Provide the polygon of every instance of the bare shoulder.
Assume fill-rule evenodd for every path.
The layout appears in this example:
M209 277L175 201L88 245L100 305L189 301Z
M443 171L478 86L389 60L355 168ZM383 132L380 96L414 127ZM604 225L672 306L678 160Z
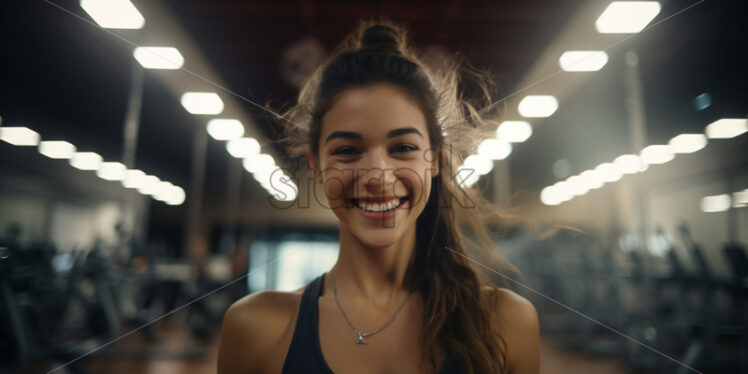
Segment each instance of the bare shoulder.
M493 317L499 333L506 343L507 355L509 363L509 372L513 374L539 373L540 347L539 324L537 310L532 303L524 297L509 289L486 286L484 289L492 294L495 307Z
M491 293L497 306L496 311L498 315L502 320L506 320L514 322L529 322L533 319L537 320L537 312L533 304L524 297L509 289L496 287L486 286L484 290Z
M224 315L219 342L217 368L218 374L247 373L253 373L266 372L269 367L277 366L278 362L272 359L283 352L283 346L290 342L289 333L293 328L301 297L300 291L286 292L263 290L248 295L232 304Z

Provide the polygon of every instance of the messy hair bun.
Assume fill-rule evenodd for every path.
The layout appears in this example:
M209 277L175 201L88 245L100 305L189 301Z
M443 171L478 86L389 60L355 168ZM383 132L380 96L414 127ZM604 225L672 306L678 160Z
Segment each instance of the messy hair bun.
M360 43L361 49L373 49L392 52L393 53L399 53L400 36L396 30L389 26L385 25L373 25L364 30L361 36Z

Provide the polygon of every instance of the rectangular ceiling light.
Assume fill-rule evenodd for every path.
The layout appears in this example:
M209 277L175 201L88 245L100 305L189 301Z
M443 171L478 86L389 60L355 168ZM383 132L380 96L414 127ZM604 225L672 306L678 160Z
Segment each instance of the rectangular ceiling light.
M732 118L720 119L708 125L705 131L708 138L715 139L726 139L738 136L748 131L748 119Z
M8 143L18 146L36 146L39 144L40 138L39 134L32 130L26 127L0 127L0 139Z
M120 181L124 179L126 171L126 168L124 164L117 162L102 162L97 172L97 176L103 179L111 181Z
M637 33L644 29L659 13L661 9L659 2L655 1L614 1L606 8L596 21L595 25L599 33Z
M668 162L672 160L675 156L670 146L666 145L650 145L641 150L640 155L641 161L649 165L656 164L663 164Z
M701 134L680 134L670 140L668 144L674 153L693 153L704 148L707 143L707 139L705 135Z
M503 121L498 127L496 131L496 138L505 141L515 143L520 143L526 141L532 134L532 127L527 121Z
M143 171L135 169L130 169L125 172L125 177L122 181L124 188L131 188L136 189L142 187L145 181L145 177L146 175Z
M566 51L559 57L559 64L564 71L576 72L591 71L599 71L608 61L608 55L603 51Z
M65 141L41 141L38 148L40 153L48 157L55 159L68 159L72 158L76 151L75 145Z
M724 194L720 195L707 196L702 198L700 204L701 211L707 213L720 212L725 211L729 209L731 205L731 196L728 194Z
M235 119L211 119L207 125L207 131L210 135L210 136L216 140L228 140L241 138L243 135L245 130L243 124L239 121Z
M230 140L227 142L226 146L227 152L233 156L233 157L243 159L260 153L261 148L259 143L256 139L249 137L245 138L242 138Z
M617 166L619 171L624 174L633 174L644 171L648 168L647 165L642 162L638 155L632 154L624 154L616 158L613 163Z
M733 206L734 208L738 208L748 206L748 189L747 189L733 193Z
M224 105L220 97L216 93L210 92L187 92L181 96L181 103L187 111L193 114L218 114L223 111Z
M144 68L153 69L178 69L182 67L184 62L184 59L180 52L175 47L137 47L133 52L134 57Z
M594 170L599 180L608 183L615 182L621 179L624 173L620 170L619 166L614 163L606 163L599 164Z
M132 3L128 0L81 0L80 5L91 17L97 24L103 28L112 29L139 29L143 28L145 21L142 15Z
M186 196L185 192L181 187L177 186L173 186L168 200L165 201L166 204L171 205L181 205L185 200Z
M507 158L511 154L512 150L512 145L508 142L500 139L492 138L488 138L481 142L478 148L478 154L486 158L493 160L502 160Z
M558 107L558 101L554 96L548 95L529 95L522 99L518 106L519 114L525 117L548 117L556 111Z
M146 195L150 195L154 194L157 190L160 183L160 180L157 176L147 175L142 178L142 186L137 189L140 194Z
M102 162L102 157L96 153L92 152L76 152L70 160L70 164L74 167L81 170L97 170Z

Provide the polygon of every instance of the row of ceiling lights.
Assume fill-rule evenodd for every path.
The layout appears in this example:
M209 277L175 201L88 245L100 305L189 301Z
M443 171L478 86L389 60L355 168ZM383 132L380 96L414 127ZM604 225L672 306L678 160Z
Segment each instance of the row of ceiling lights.
M243 166L266 191L277 200L290 201L296 199L298 188L278 167L272 156L260 152L260 143L252 137L244 137L244 126L238 119L211 119L207 125L207 130L211 137L220 141L227 141L226 148L230 155L243 160ZM145 19L129 0L81 0L80 5L102 28L121 29L140 29L145 25ZM144 68L173 70L182 68L185 59L177 48L162 46L136 47L132 55ZM224 104L219 95L214 92L188 92L183 94L180 101L182 106L191 114L204 115L216 115L223 112Z
M731 208L739 208L748 206L748 188L731 194L726 194L707 196L703 197L700 202L700 209L706 213L721 212L729 210Z
M68 159L71 166L81 170L95 170L97 175L101 178L109 181L121 181L124 187L135 189L142 194L151 196L155 199L171 205L181 205L185 200L185 194L184 189L171 183L137 169L128 169L124 164L117 162L105 162L101 156L94 152L78 152L74 145L66 141L55 140L43 141L37 132L27 127L0 127L0 139L16 146L37 146L40 153L54 159ZM145 22L144 18L131 2L127 0L81 0L80 5L101 27L119 29L135 29L142 28ZM146 68L180 68L184 60L176 48L166 48L136 49L134 55L137 60ZM159 62L153 60L153 54L165 56L163 60ZM159 63L168 67L158 67Z
M139 193L151 196L155 199L170 205L181 205L185 199L185 193L182 188L167 181L162 181L158 177L145 174L142 170L132 169L127 169L124 164L117 162L105 162L101 156L94 152L78 152L76 147L67 141L53 140L42 141L40 135L35 131L26 127L0 127L0 139L15 146L37 146L40 153L50 158L57 159L68 159L70 165L80 170L95 170L97 176L107 181L120 181L125 188L136 189Z
M479 146L476 154L468 156L458 170L457 178L459 183L469 187L475 183L479 178L492 170L494 160L502 160L509 156L512 150L511 143L525 142L532 134L532 127L527 121L504 121L496 131L496 137L484 140ZM596 28L599 33L637 33L645 28L660 11L660 4L656 1L615 1L610 4L597 19L595 23ZM559 58L559 65L562 70L569 72L581 72L598 71L608 63L608 55L603 51L566 51ZM527 95L519 103L517 109L521 116L527 118L546 118L552 115L558 108L558 102L554 95Z
M557 205L570 200L577 196L581 196L592 190L598 189L605 184L619 181L624 175L644 172L652 165L664 164L674 159L677 154L684 154L693 153L702 149L707 146L707 139L729 139L740 135L748 131L748 119L719 119L705 127L705 134L681 134L673 138L665 145L651 145L642 149L639 155L633 154L627 154L617 157L614 161L603 163L594 168L573 176L544 188L540 195L541 202L547 205ZM712 206L710 202L706 206Z
M594 168L542 189L540 196L541 202L547 205L557 205L601 187L605 184L615 182L621 179L623 175L639 173L647 170L650 165L669 163L678 154L693 153L704 148L707 144L707 139L726 139L738 136L748 131L748 121L744 119L720 119L708 125L705 130L705 134L681 134L671 139L667 145L651 145L641 150L639 155L627 154L619 156L612 162L603 163ZM639 32L659 13L660 7L659 2L613 2L595 22L599 32ZM748 189L734 193L704 197L701 201L701 210L705 212L716 212L746 206L748 202ZM560 63L562 67L571 61L584 59L586 61L577 66L589 66L591 70L599 70L607 61L607 55L600 51L585 51L573 56L568 52L561 56ZM625 20L629 17L636 20L630 23Z

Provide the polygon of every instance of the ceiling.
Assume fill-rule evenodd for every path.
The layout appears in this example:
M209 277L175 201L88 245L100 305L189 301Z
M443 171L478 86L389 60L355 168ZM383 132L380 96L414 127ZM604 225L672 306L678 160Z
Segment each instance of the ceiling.
M458 1L201 1L195 0L133 1L147 19L144 33L125 32L109 33L80 19L89 19L76 1L55 0L56 7L44 1L2 2L0 30L3 52L0 61L0 112L4 126L24 124L40 133L43 139L65 139L110 161L122 158L122 132L130 82L132 45L148 39L169 43L170 39L192 43L191 53L185 53L187 68L193 59L201 59L201 69L207 71L229 91L214 88L225 99L232 96L237 103L233 109L252 119L256 131L267 139L276 137L275 125L251 102L276 106L292 104L298 89L281 77L281 60L289 47L309 37L319 42L326 52L332 50L361 18L383 16L408 25L414 45L463 52L472 64L491 73L508 94L524 88L535 67L555 63L548 51L562 47L559 37L572 28L577 33L595 30L577 18L581 10L604 3L568 0ZM551 171L553 162L565 157L575 174L628 151L628 134L625 105L624 54L630 50L638 52L650 142L663 142L683 131L703 131L703 126L716 119L728 116L745 117L747 104L748 33L743 18L747 6L736 0L702 2L673 0L663 2L663 10L655 21L665 20L652 29L618 43L609 50L610 61L604 69L582 80L561 99L560 109L549 119L532 122L536 132L528 142L517 146L509 160L513 189L535 191L557 180ZM166 84L157 71L146 71L136 167L189 190L194 131L204 131L205 118L190 115L181 106L174 86L195 80L195 76L181 70ZM206 173L206 204L222 205L229 169L237 164L218 142L209 142ZM147 11L155 2L185 34L174 35ZM692 99L703 92L712 93L713 105L704 111L693 110ZM245 172L243 180L247 195L266 194ZM556 75L547 83L564 86L569 73ZM154 204L155 209L171 209L167 215L177 217L184 211Z

